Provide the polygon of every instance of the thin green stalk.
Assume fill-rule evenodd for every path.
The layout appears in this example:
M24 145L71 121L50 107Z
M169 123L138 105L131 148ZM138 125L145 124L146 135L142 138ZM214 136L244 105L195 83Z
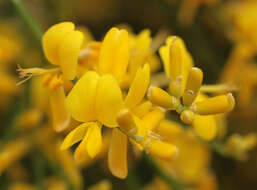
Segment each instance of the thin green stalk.
M21 0L11 0L12 3L22 18L26 24L30 27L38 41L41 43L41 39L43 34L43 32L32 15L30 15L29 11L27 9L24 5L23 1Z
M163 180L174 190L185 190L185 185L184 185L175 179L165 173L155 162L150 156L145 153L144 152L143 158L148 165L150 169L152 169L155 174Z

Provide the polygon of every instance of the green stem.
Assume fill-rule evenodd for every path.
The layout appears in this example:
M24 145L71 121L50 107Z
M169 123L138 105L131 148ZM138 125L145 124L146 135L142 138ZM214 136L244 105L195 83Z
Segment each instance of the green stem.
M38 41L41 43L41 39L43 34L43 32L32 15L30 15L28 10L27 9L24 5L23 1L21 0L11 0L12 3L26 24L30 27Z
M150 156L145 153L144 152L143 158L146 162L148 164L149 168L151 168L155 174L163 180L174 190L185 190L185 185L182 184L178 181L165 173L155 162Z

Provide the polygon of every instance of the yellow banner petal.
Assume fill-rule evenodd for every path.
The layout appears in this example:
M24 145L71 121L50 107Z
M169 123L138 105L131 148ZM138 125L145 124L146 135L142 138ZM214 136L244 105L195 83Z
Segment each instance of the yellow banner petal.
M100 52L99 63L99 72L102 74L113 74L118 81L121 82L126 72L129 60L130 52L130 47L128 33L126 30L120 30L116 28L113 28L109 30L104 39L102 45Z
M47 30L43 36L42 40L43 50L45 55L49 62L53 63L51 64L59 65L59 60L58 53L59 45L61 41L67 33L73 31L75 27L75 25L71 22L62 22L51 27Z
M111 75L103 75L99 80L96 96L95 106L97 117L98 120L105 125L109 127L116 127L117 125L116 119L117 117L118 112L124 107L124 104L121 90L118 84L116 79Z
M77 71L78 58L79 54L83 41L83 33L79 31L71 31L65 35L63 40L61 41L58 53L59 57L59 61L63 75L65 79L70 80L74 79L75 75L76 75Z
M66 105L69 112L73 118L79 121L84 122L96 120L97 118L94 107L95 107L95 101L98 82L100 77L96 72L90 71L89 71L80 78L68 95L66 99Z

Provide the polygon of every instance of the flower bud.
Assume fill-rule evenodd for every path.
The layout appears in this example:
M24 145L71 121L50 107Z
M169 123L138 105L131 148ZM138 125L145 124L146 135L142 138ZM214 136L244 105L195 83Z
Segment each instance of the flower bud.
M196 97L201 86L203 78L203 74L200 68L192 67L189 73L189 74L185 91L183 95L183 105L188 106L190 106L192 104Z
M180 115L180 117L181 121L185 123L186 124L191 125L194 119L194 112L193 112L190 110L184 110Z
M233 95L231 93L227 93L229 94L217 96L215 97L209 98L205 100L194 103L191 108L194 112L200 115L218 114L228 112L230 111L234 108L235 102Z
M150 86L149 90L148 91L148 99L154 104L169 110L174 110L178 107L179 103L179 100L173 96L169 95L166 91L158 87Z

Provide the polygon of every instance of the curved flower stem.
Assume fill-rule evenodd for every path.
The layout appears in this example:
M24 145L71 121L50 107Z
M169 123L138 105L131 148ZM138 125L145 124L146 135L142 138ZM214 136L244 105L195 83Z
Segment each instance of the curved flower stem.
M43 32L35 20L32 15L30 15L28 10L27 9L24 5L23 1L21 0L11 0L12 3L26 24L30 27L38 41L41 43L41 39L43 34Z
M149 168L151 168L155 174L163 180L174 190L185 190L185 185L182 184L178 181L165 173L155 162L151 157L152 156L150 156L145 153L143 154L143 158L145 161L149 166Z

